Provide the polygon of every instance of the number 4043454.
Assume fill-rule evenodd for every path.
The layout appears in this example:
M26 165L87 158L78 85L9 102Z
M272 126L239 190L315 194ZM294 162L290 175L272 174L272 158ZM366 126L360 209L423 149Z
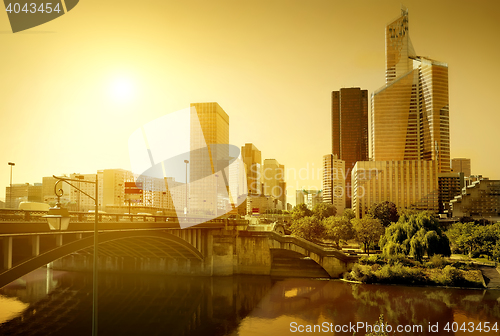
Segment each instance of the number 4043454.
M29 13L33 13L33 14L37 12L42 13L46 13L48 14L54 12L58 13L61 11L59 3L56 3L54 7L52 3L42 3L38 5L34 3L29 4L25 2L23 6L19 3L10 4L6 7L6 11L10 13L22 13L20 12Z

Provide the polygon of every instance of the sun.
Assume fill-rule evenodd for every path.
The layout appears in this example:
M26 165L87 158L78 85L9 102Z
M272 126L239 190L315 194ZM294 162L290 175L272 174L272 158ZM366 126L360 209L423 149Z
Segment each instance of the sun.
M131 79L125 78L117 78L112 81L110 85L110 92L111 96L114 100L122 102L126 101L130 101L133 97L135 93L136 89L134 84Z

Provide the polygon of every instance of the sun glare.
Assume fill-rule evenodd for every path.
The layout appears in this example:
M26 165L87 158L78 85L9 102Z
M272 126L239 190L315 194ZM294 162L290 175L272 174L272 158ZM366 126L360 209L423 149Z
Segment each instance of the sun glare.
M112 82L110 87L111 95L115 100L120 101L129 101L133 96L135 92L135 87L131 80L126 78L120 78L116 79Z

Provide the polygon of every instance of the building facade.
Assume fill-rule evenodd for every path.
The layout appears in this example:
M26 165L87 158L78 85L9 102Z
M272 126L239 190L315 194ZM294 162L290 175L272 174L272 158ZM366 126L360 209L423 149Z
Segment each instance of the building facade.
M262 172L263 194L267 196L272 196L281 202L281 205L286 205L286 184L284 175L285 171L284 165L279 164L278 160L272 159L265 159L264 162Z
M461 194L462 190L465 186L464 173L460 172L461 173L438 173L439 202L439 212L442 213L447 210L449 210L449 202L456 196Z
M247 184L248 194L262 194L261 173L261 166L262 162L261 155L261 151L257 149L253 143L247 143L241 147L241 153L242 159L245 165L246 174L247 178Z
M454 173L458 173L462 172L466 178L472 175L471 172L471 160L467 158L455 158L451 160L451 171Z
M323 202L333 204L336 208L339 215L343 214L346 203L346 196L345 179L346 175L345 164L344 160L339 160L337 155L329 154L323 156L323 180L322 184L323 188Z
M5 206L8 208L18 209L20 202L43 202L43 187L42 183L35 183L33 184L25 183L23 184L12 184L12 188L11 186L6 187L5 200Z
M332 154L345 162L345 174L346 202L345 207L351 208L351 171L357 161L368 161L368 91L357 88L342 88L338 91L332 91Z
M319 203L323 203L323 191L321 190L307 190L303 189L301 190L296 190L296 204L306 204L307 208L311 210Z
M229 176L228 165L229 167L229 117L225 111L216 102L209 102L207 103L191 103L191 110L190 135L190 163L189 174L190 178L189 199L189 212L193 214L219 215L225 213L224 203L223 199L227 198L230 193L226 187L227 183L225 183ZM234 204L236 200L229 201Z
M454 217L460 217L464 216L471 217L494 217L498 219L500 216L500 180L479 179L463 189L461 194L450 201L450 206Z
M402 160L404 161L358 161L355 166L352 173L353 189L353 210L358 218L362 217L374 203L379 203L385 201L393 202L400 209L408 209L438 211L438 181L437 162L424 160L416 161Z
M372 94L371 127L371 153L373 161L430 160L437 161L438 172L446 173L450 172L449 106L448 89L448 68L447 64L416 55L409 36L408 10L403 8L400 16L386 27L386 82L384 86Z

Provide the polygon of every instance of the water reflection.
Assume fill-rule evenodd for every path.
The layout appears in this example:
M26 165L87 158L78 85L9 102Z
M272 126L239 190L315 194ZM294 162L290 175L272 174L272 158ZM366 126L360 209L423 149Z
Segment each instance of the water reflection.
M290 323L305 324L332 323L333 326L359 322L373 324L383 312L386 322L392 325L418 324L423 326L423 335L437 334L427 332L428 323L434 324L439 321L441 328L448 322L481 322L500 323L500 291L465 290L417 287L361 285L325 280L301 279L272 280L268 277L241 276L231 277L170 277L162 276L101 274L99 288L99 335L230 335L234 336L269 335L275 336L291 334ZM23 282L2 288L0 294L17 299L16 303L25 302L28 308L0 326L0 335L90 335L92 300L91 274L50 271L49 274L41 273ZM326 333L308 333L308 335L323 335ZM337 335L353 335L348 332Z

